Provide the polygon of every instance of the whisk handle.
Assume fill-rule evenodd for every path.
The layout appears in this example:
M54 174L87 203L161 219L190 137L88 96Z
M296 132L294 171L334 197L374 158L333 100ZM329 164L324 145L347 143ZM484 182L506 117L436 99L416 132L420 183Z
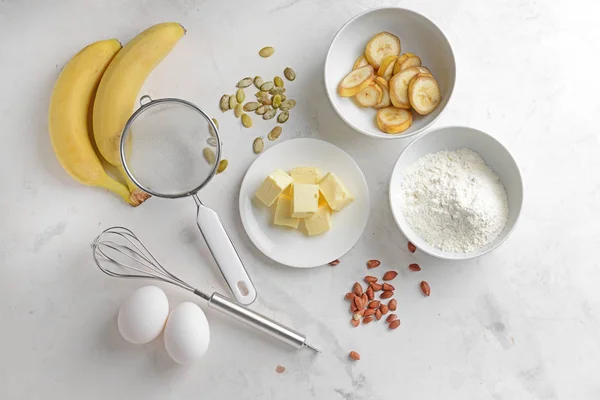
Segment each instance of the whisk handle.
M306 337L300 333L277 322L269 318L251 310L217 293L213 293L208 302L210 306L238 320L295 348L300 348L306 345Z

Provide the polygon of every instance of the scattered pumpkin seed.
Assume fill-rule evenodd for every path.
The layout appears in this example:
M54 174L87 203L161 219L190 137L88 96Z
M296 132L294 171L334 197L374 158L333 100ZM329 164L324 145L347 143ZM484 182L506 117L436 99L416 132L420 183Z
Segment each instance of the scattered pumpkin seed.
M287 98L285 94L280 94L281 98L281 101L284 102Z
M272 81L268 81L262 84L260 88L261 91L269 91L274 87L274 83Z
M213 147L217 147L217 139L214 137L209 137L211 138L207 138L206 143L211 146Z
M276 140L280 135L282 132L282 127L280 126L276 126L269 132L268 137L269 140L272 141Z
M235 107L234 112L235 117L238 118L242 115L243 112L243 108L241 104L237 104Z
M243 108L244 111L254 111L259 107L261 106L261 103L257 101L258 102L249 102L244 105Z
M262 152L264 148L264 140L260 137L258 137L254 140L253 145L253 150L255 154L258 154Z
M289 111L282 111L277 118L277 121L280 123L285 123L289 118Z
M203 150L203 155L206 160L208 163L208 164L212 165L215 163L216 157L214 151L209 147L205 147Z
M289 67L286 67L284 71L284 76L290 81L294 81L296 78L296 74L294 70Z
M246 77L238 82L236 86L239 88L245 88L249 86L253 83L253 79L250 77Z
M263 97L261 97L258 99L261 104L266 105L272 105L272 101L270 97L267 95Z
M236 96L232 95L230 95L229 98L229 107L230 109L234 109L236 106L238 102L237 101Z
M217 119L215 118L211 118L213 122L217 128L218 130L219 128L219 123Z
M219 164L217 168L217 174L219 174L223 172L228 166L228 160L226 159L222 159L219 163Z
M275 51L276 50L272 47L268 46L263 48L259 51L259 55L264 58L267 58L273 55Z
M264 82L262 77L258 76L257 75L254 79L254 84L257 89L260 89L260 87Z
M279 95L274 95L272 99L272 105L274 109L278 109L281 104L281 96Z
M280 108L283 111L288 111L292 109L296 105L296 101L292 99L290 99L288 100L282 101Z
M285 93L286 89L281 87L274 87L268 92L272 95L282 94Z
M259 115L263 115L272 108L268 105L262 105L254 112Z
M238 89L236 93L236 99L238 103L243 103L245 99L245 93L243 89Z
M274 79L274 83L276 87L284 87L284 83L282 78L278 76L277 75Z
M225 112L229 110L230 108L229 106L230 96L226 94L221 97L219 105L222 112Z
M263 115L263 119L265 120L269 120L275 117L277 110L275 109L270 109Z
M252 126L252 121L251 117L247 114L243 113L241 117L241 120L244 127L249 128Z
M213 128L209 123L208 126L210 135L214 137L216 136L215 132ZM215 125L218 131L219 128L219 125L217 120L214 118L212 118L212 120Z

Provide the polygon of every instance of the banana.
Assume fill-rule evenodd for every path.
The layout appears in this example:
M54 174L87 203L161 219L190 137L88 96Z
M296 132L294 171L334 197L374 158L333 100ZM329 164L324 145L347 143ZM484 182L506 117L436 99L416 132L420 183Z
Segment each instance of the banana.
M338 87L339 95L343 97L351 97L357 94L370 85L375 80L374 68L370 65L361 67L351 72L343 78Z
M117 39L111 39L93 43L84 48L70 60L61 72L53 89L50 102L48 123L51 142L58 160L62 167L72 178L85 185L96 186L110 190L119 195L131 205L138 206L144 199L130 193L126 187L107 175L92 145L90 133L88 129L89 113L95 93L103 73L115 55L122 47Z
M408 96L408 88L410 80L416 75L423 72L422 67L412 67L407 69L403 70L396 74L390 79L389 84L390 99L394 107L410 109L411 105Z
M412 114L409 110L392 107L386 107L388 108L383 108L377 111L376 120L379 129L384 132L390 134L401 133L410 127L412 123Z
M396 56L387 56L382 62L380 67L377 72L377 75L383 78L387 81L393 76L393 71L396 61L399 58Z
M408 53L408 52L401 55L396 61L393 68L393 73L394 75L403 70L413 67L421 67L421 59L413 53Z
M388 107L391 105L391 102L389 94L389 89L388 82L384 79L383 78L378 76L375 80L375 84L379 86L379 87L382 91L382 97L379 103L378 103L373 107L377 109Z
M352 69L354 70L359 68L365 66L369 65L369 63L364 55L361 55L355 62Z
M172 49L181 37L186 33L181 24L169 22L155 25L140 33L121 50L109 65L101 80L95 99L93 113L93 127L95 140L98 148L105 159L120 170L132 191L139 190L126 174L121 162L119 148L122 131L134 108L136 98L144 82L149 74Z
M401 49L401 43L399 38L392 34L387 32L381 32L373 37L368 43L365 50L365 56L370 64L376 69L379 69L384 59L389 56L399 56Z
M422 115L426 115L432 112L439 104L441 100L441 95L439 87L436 80L432 75L424 73L419 73L412 78L409 84L408 95L411 105L418 114Z
M373 83L364 89L360 92L354 96L354 98L360 107L366 108L375 106L381 102L383 96L383 92L379 85Z

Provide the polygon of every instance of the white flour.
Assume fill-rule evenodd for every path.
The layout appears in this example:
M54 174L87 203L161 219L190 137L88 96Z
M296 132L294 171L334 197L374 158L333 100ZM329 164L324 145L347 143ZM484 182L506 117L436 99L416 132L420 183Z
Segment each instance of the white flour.
M498 177L485 163L477 152L464 148L452 151L442 151L424 156L407 168L402 185L402 207L404 216L415 232L429 244L444 251L465 253L479 249L494 240L504 228L508 218L508 205L506 191Z

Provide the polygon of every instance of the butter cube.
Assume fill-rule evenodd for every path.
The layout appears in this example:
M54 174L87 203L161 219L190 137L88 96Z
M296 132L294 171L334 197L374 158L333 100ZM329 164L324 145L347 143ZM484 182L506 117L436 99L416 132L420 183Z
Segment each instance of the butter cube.
M318 210L319 185L313 184L294 184L292 190L292 217L299 218L305 218L310 216Z
M351 194L347 190L343 183L332 173L328 173L319 183L319 189L331 209L335 211L340 211L354 200Z
M296 167L291 170L291 176L295 183L308 184L318 184L318 171L316 167Z
M278 199L276 205L274 220L274 225L286 226L294 228L298 228L299 222L299 218L291 217L292 213L292 199L282 194Z
M284 191L284 190L288 188L293 181L291 177L284 171L280 169L277 169L266 178L255 194L256 198L263 202L266 206L270 207Z
M305 232L308 236L312 236L321 234L327 231L331 228L331 211L328 206L322 206L311 216L303 220L304 224Z

